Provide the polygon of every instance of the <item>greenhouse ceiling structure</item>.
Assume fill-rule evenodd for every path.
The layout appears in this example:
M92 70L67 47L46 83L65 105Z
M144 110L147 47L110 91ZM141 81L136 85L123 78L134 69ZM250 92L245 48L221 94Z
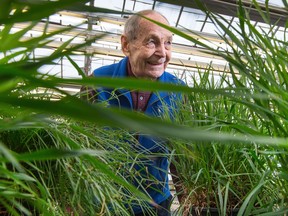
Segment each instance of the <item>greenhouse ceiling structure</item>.
M46 48L40 48L34 51L33 55L38 56L43 56L47 55L67 41L71 40L70 46L76 45L94 37L98 37L87 46L78 50L72 57L88 76L96 68L119 61L124 56L121 50L120 39L125 21L129 16L129 14L145 9L153 9L158 11L168 18L170 25L211 46L225 47L225 43L218 34L223 34L216 25L207 18L206 14L199 9L195 1L187 0L180 0L176 1L168 0L107 0L103 1L93 0L88 3L100 12L81 12L61 11L55 14L33 28L25 37L33 37L41 35L44 28L48 28L50 32L61 29L68 26L76 26L71 30L61 34L55 35L54 40L47 44ZM225 61L219 57L209 54L202 48L174 34L173 43L173 49L172 58L167 70L181 77L194 71L203 70L210 66L218 73L227 72L227 66ZM229 20L231 25L237 24L237 19L234 17L237 12L237 0L203 0L208 9L225 17ZM281 0L270 0L269 3L270 18L272 23L279 26L277 37L285 37L285 23L288 19L287 5ZM74 78L80 76L76 70L67 59L63 58L57 60L56 64L47 66L41 68L41 72L68 78ZM252 1L244 0L243 3L256 27L265 29L265 25L262 18L256 10ZM17 24L13 30L16 32L28 25L27 23ZM265 14L265 1L258 1L260 7ZM115 10L115 13L104 13L103 9ZM73 86L70 90L79 90Z

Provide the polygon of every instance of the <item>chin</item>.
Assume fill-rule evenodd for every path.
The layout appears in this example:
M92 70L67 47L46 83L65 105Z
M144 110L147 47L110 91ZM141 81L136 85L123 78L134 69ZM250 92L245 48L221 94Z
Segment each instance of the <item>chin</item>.
M151 79L156 79L160 77L164 72L164 70L162 71L147 71L144 76Z
M154 76L154 78L159 78L164 72L164 68L163 71L159 72L156 72L152 73Z

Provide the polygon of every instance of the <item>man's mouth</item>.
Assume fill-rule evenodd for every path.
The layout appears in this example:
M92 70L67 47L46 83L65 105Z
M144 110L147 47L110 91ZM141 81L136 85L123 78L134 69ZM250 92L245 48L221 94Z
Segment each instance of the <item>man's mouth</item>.
M164 59L160 59L157 61L148 61L149 64L154 65L163 65L161 64L165 63L166 59L162 58Z
M147 62L151 65L162 65L164 63L152 62Z

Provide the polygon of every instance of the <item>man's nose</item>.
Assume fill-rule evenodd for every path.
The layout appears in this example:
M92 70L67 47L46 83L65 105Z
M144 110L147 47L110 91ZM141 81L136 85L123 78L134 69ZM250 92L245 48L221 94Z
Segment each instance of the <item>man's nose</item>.
M166 51L165 44L163 43L159 43L159 44L156 48L155 54L161 57L165 57L166 55Z

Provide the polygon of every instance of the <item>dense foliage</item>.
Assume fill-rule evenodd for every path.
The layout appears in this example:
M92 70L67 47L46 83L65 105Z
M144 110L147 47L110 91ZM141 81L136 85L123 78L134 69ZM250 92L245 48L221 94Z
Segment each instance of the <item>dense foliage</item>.
M127 175L134 176L130 168L136 159L145 157L137 154L126 144L135 142L132 131L140 131L171 138L171 154L168 158L176 157L176 162L187 200L179 207L179 213L186 204L194 206L217 206L223 215L231 208L240 208L239 215L257 214L274 215L287 213L288 182L287 157L287 78L287 33L285 27L282 39L274 37L279 27L269 24L269 7L265 18L269 29L256 28L240 4L238 16L238 26L229 25L225 18L206 12L209 17L225 34L218 33L227 44L228 48L213 48L173 28L168 29L204 48L208 52L220 56L228 62L229 73L218 80L210 80L213 75L213 68L209 67L205 73L201 72L195 78L193 87L174 86L141 80L93 79L62 79L39 72L39 68L47 64L52 64L55 59L66 57L73 63L69 56L85 43L68 49L69 40L49 55L39 58L34 58L33 53L35 49L44 47L55 35L65 31L69 31L72 27L51 33L46 32L49 22L40 37L24 38L25 34L45 18L61 10L67 9L81 11L118 13L113 11L87 6L85 1L71 0L49 1L26 1L8 0L0 2L0 41L0 163L0 214L21 215L49 215L86 214L112 215L116 213L122 215L129 215L126 206L137 200L144 205L149 198L128 182ZM149 118L138 113L109 109L101 105L94 105L79 99L78 95L69 95L58 86L65 84L73 84L94 86L100 84L106 86L128 88L140 88L153 91L181 91L187 98L176 122ZM28 22L28 27L15 32L11 30L17 23ZM112 130L107 130L107 126L113 126ZM74 65L83 76L81 69Z

